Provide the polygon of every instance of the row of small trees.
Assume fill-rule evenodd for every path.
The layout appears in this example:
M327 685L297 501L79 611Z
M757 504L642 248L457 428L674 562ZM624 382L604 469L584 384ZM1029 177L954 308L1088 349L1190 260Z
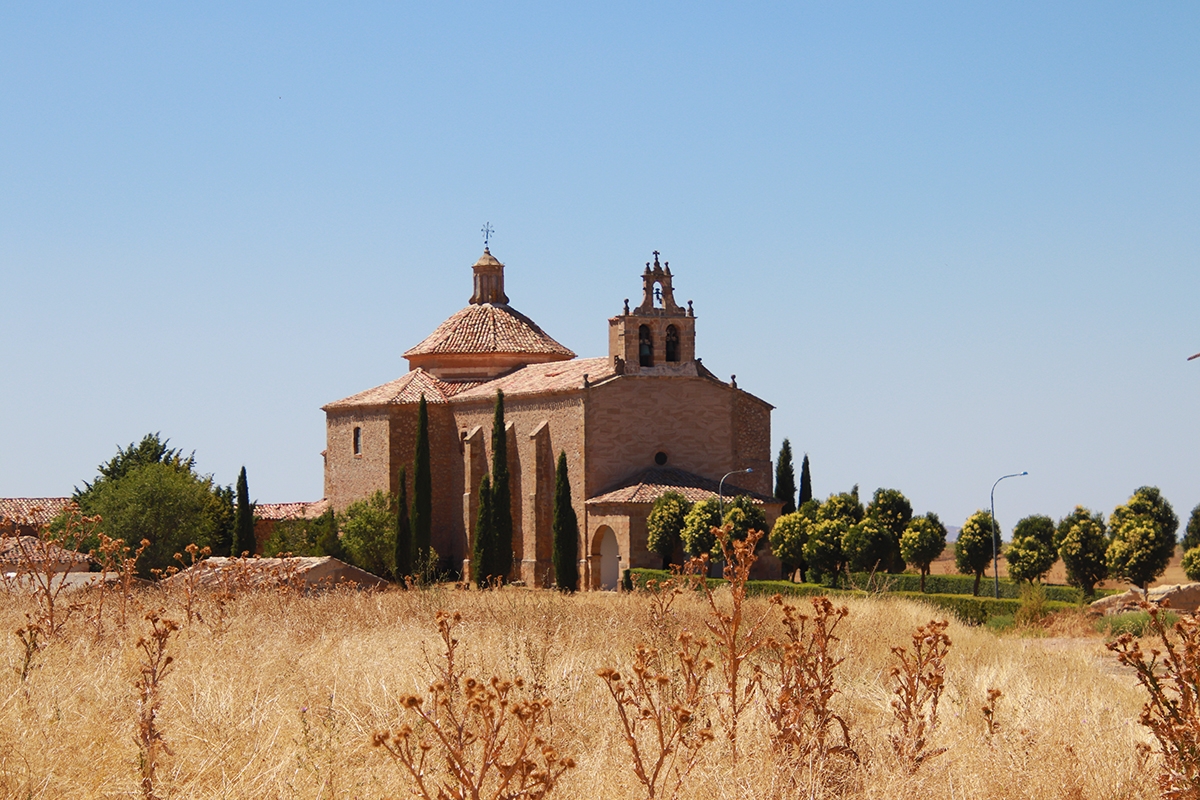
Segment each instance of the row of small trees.
M1179 520L1170 504L1156 487L1140 487L1126 502L1115 509L1107 523L1102 514L1080 506L1056 523L1049 516L1033 515L1020 520L1014 528L1011 542L1004 551L1010 577L1019 581L1041 581L1061 557L1070 583L1092 596L1098 583L1108 578L1123 580L1143 589L1164 573L1175 551ZM976 592L979 577L992 561L993 530L998 530L988 511L976 511L964 525L956 547L956 563L959 571L976 575ZM1189 579L1200 580L1200 504L1192 510L1183 541L1183 568Z

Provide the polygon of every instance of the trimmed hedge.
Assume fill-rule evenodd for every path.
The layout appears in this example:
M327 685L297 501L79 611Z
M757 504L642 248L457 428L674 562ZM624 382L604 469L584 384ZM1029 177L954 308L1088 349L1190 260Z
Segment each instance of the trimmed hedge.
M968 576L968 593L922 593L918 591L890 591L876 594L877 597L894 597L924 603L949 612L967 624L982 625L991 617L1014 615L1021 606L1020 600L1013 598L974 597L969 594L969 586L974 580ZM786 581L748 581L746 585L747 596L770 596L776 594L795 597L814 596L869 596L866 591L835 589L817 584L797 583ZM647 580L663 581L672 577L669 571L638 568L627 570L628 586L645 589ZM1049 599L1051 593L1047 591L1046 610L1051 612L1078 607L1078 602ZM713 588L725 583L724 579L709 578L706 583ZM927 578L927 588L931 584Z
M850 575L850 585L862 587L872 586L878 591L920 593L920 576L912 574L886 574L876 573L873 577L866 573L855 573ZM926 594L972 595L974 577L970 575L929 575L926 579ZM1082 590L1071 586L1043 584L1046 600L1080 605L1084 599ZM1001 599L1019 599L1020 587L1018 583L1009 579L1000 579L999 586ZM980 596L992 597L994 584L992 578L985 578L980 584ZM1096 589L1096 600L1115 591Z

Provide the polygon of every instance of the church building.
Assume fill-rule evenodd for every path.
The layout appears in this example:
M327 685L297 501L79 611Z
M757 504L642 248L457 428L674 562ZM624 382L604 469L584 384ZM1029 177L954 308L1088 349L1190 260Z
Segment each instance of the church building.
M504 266L486 249L473 267L474 289L468 304L404 354L411 370L396 380L323 406L326 415L325 498L337 512L380 489L396 492L399 469L413 465L419 399L427 402L433 485L433 545L446 568L468 570L481 479L490 469L493 408L498 390L504 392L513 519L514 579L539 588L553 581L551 517L557 456L565 451L580 534L580 586L595 589L615 589L624 568L661 566L660 557L648 552L646 519L657 496L672 489L695 501L715 496L724 475L724 497L745 494L762 504L772 524L781 506L771 497L770 404L709 372L696 355L696 320L690 300L685 308L676 303L671 269L656 253L641 275L642 301L608 320L609 351L606 357L579 358L510 305L504 283ZM758 572L779 574L778 562L764 551Z

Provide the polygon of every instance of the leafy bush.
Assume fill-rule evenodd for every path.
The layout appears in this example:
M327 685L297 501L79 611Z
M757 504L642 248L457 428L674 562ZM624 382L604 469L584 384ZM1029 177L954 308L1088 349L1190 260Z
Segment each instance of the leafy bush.
M1054 543L1066 569L1068 583L1081 589L1086 597L1095 596L1095 585L1106 577L1108 573L1106 554L1107 543L1105 522L1102 515L1078 505L1073 512L1060 521L1056 529Z
M681 542L681 535L691 504L681 493L669 491L657 497L647 520L647 549L662 558L665 569Z
M1200 581L1200 544L1186 551L1182 560L1182 567L1189 580L1194 581Z
M947 532L936 513L930 512L923 516L912 520L901 535L900 542L901 554L904 561L917 568L921 577L920 590L924 592L932 561L939 557L945 548Z
M1058 555L1054 545L1056 529L1053 521L1045 515L1031 515L1020 520L1014 528L1012 540L1004 555L1008 565L1009 576L1016 581L1041 581L1057 561Z
M780 516L772 528L769 537L772 553L783 563L786 573L790 574L796 570L800 570L802 582L805 577L806 564L803 553L803 548L813 521L801 511Z
M351 563L378 576L385 577L392 574L394 567L395 543L395 510L391 496L380 489L366 499L353 502L339 519L342 545Z
M960 573L974 575L973 595L978 595L981 578L993 561L1000 546L999 526L988 511L978 510L967 519L960 532L955 545L955 557L956 567Z
M1110 520L1112 538L1107 550L1106 557L1109 573L1143 589L1164 572L1174 552L1179 521L1172 509L1157 487L1140 487L1127 503L1115 509Z

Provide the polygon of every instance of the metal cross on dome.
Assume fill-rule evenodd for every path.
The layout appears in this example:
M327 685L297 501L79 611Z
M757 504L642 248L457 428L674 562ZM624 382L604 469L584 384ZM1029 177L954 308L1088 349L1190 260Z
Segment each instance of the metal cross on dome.
M490 224L488 221L481 229L482 234L483 232L485 243L485 248L487 248L489 243L490 237L494 232L494 228Z

